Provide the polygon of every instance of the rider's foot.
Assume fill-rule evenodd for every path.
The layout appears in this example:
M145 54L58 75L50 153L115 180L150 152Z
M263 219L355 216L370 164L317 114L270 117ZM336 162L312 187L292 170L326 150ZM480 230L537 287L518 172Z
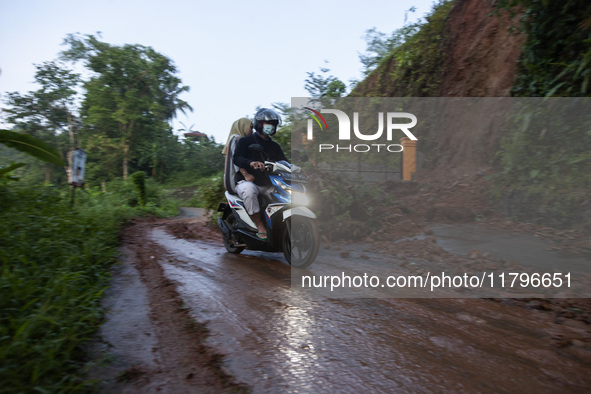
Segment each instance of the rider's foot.
M266 240L267 239L267 235L266 232L258 232L257 235L258 238L262 240Z

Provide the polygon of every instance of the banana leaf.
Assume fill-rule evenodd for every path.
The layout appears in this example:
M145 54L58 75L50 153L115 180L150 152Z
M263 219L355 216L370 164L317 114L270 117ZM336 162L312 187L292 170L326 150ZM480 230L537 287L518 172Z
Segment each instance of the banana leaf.
M41 140L32 136L7 130L0 130L0 143L28 154L38 159L60 166L64 166L66 165L58 150Z

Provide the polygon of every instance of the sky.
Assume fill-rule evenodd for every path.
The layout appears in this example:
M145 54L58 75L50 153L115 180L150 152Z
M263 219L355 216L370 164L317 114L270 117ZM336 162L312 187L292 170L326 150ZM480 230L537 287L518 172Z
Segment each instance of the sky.
M276 102L290 103L292 97L304 97L308 95L304 87L308 72L318 73L321 67L330 68L330 73L349 85L351 79L362 80L362 67L358 55L366 50L365 31L374 27L388 34L404 25L406 13L411 22L424 17L432 8L433 0L402 1L398 0L302 0L298 1L258 0L245 1L159 0L78 1L68 0L0 0L0 107L4 107L5 92L19 91L22 95L39 87L34 84L35 65L56 59L65 46L60 45L69 33L94 34L101 31L101 40L115 45L138 44L150 47L173 60L183 84L190 87L190 91L180 96L193 107L193 112L180 113L173 125L176 135L183 125L214 137L217 142L225 142L233 121L244 116L252 117L257 106L269 107ZM413 14L405 12L413 6L417 9Z

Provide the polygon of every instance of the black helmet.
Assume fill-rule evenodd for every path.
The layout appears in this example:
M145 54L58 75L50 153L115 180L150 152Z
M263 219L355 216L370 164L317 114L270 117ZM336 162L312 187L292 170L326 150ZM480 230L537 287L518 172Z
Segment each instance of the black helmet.
M275 134L277 129L282 123L281 118L274 110L265 108L260 108L254 116L254 128L258 133L263 133L263 122L269 123L275 126L271 133L264 133L270 136Z

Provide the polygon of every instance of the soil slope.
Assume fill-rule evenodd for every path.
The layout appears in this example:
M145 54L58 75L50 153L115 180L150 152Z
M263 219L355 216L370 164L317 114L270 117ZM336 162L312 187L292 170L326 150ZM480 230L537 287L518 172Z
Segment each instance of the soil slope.
M519 32L519 16L513 17L506 11L495 12L494 2L479 0L455 0L445 23L440 76L434 96L439 97L506 97L510 95L516 73L522 46L526 39L525 35ZM482 172L482 168L493 164L504 130L496 124L494 114L504 108L490 108L491 116L485 120L478 117L471 118L470 113L454 114L443 121L438 131L437 138L430 138L419 145L418 149L427 157L424 166L432 169L444 166L451 167L462 167L473 173ZM389 79L397 66L396 61L391 61L377 69L356 87L352 95L360 97L367 96L393 97L403 95L397 92L396 81ZM462 123L467 126L458 131L458 116L463 116Z

